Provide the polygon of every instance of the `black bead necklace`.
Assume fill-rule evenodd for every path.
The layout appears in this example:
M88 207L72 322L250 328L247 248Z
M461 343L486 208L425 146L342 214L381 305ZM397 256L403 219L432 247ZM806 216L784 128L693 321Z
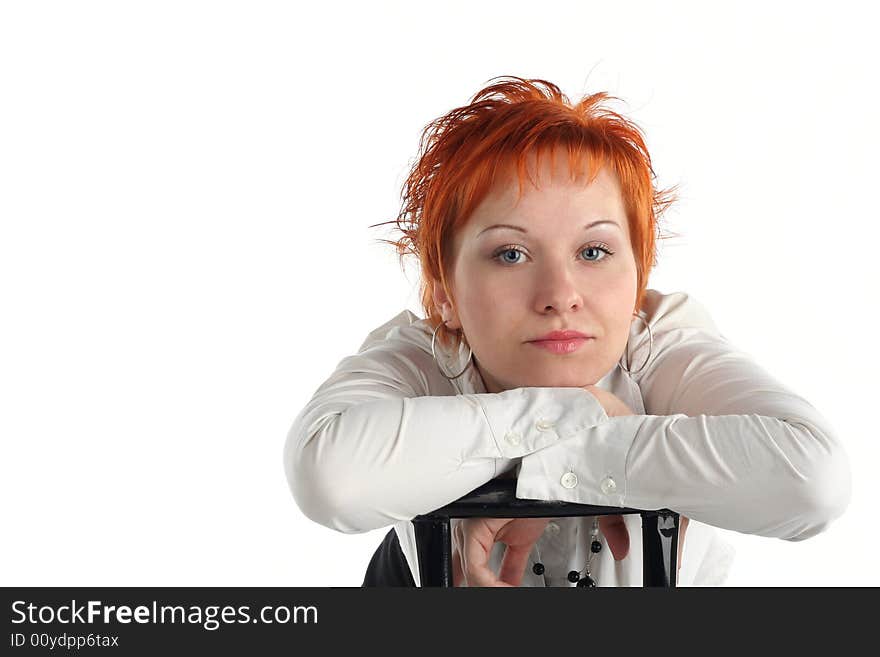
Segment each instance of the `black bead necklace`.
M590 555L586 564L581 571L571 570L567 576L568 581L576 584L578 588L587 587L596 587L596 583L591 575L590 566L593 556L601 551L602 546L598 539L599 527L599 519L595 516L591 532ZM545 571L545 565L538 561L534 562L532 570L537 575L543 575Z

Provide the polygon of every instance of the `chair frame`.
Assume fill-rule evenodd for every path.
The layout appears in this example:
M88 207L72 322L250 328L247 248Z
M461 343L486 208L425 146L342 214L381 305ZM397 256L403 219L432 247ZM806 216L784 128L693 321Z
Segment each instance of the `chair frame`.
M643 567L643 587L675 587L677 579L677 557L680 514L668 509L650 510L577 504L568 502L520 499L516 497L516 479L497 478L490 481L444 507L412 519L416 539L421 587L452 587L452 553L450 519L472 517L516 518L527 517L561 517L640 514L642 522Z

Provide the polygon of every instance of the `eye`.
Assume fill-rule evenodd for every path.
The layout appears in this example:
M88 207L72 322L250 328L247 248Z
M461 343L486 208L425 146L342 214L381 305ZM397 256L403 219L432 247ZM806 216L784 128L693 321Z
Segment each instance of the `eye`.
M504 246L493 254L493 259L501 259L502 262L506 264L515 264L519 261L517 259L512 260L505 257L506 256L511 256L516 259L518 253L521 255L525 253L518 248L513 246Z
M504 264L509 265L518 264L517 254L526 255L526 252L520 247L516 245L506 245L496 250L492 256L492 260L498 260ZM579 253L591 253L592 255L584 259L589 262L600 262L615 253L609 249L607 244L601 243L586 246L581 249Z
M597 256L594 258L586 258L590 261L597 262L603 260L608 256L614 254L610 250L606 245L590 245L581 250L582 253L589 251L592 251Z

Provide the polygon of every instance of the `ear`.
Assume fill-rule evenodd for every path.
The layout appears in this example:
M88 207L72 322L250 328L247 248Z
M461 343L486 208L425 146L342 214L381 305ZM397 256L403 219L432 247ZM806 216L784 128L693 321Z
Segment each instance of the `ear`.
M443 320L447 320L446 327L453 331L461 328L461 324L452 302L449 298L440 282L436 281L432 285L432 296L435 307L440 314Z

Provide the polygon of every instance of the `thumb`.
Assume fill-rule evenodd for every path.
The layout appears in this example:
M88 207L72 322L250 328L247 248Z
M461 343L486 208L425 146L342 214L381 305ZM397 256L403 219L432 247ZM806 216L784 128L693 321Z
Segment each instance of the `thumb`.
M615 559L619 561L626 557L629 551L630 540L623 516L621 515L608 515L600 517L599 524L600 528Z
M521 584L531 551L531 545L527 546L507 546L504 553L499 573L499 579L504 582L513 586L521 586Z

